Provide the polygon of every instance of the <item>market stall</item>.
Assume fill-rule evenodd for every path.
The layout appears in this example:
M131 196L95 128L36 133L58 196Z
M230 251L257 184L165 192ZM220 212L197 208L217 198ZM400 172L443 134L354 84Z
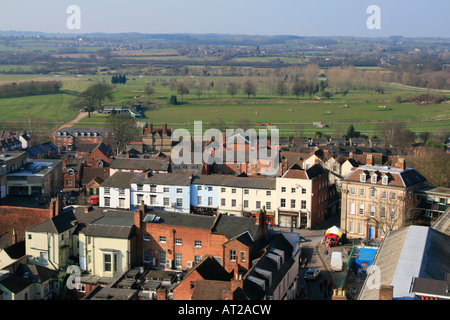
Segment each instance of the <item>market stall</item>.
M332 247L336 246L340 243L343 232L338 227L334 226L326 230L325 235L325 242L327 247Z

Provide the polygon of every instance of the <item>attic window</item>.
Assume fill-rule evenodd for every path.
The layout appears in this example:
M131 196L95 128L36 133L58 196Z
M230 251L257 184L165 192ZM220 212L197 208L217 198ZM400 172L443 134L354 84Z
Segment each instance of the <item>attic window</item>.
M383 185L387 185L388 183L388 176L386 175L382 177L382 183Z
M371 176L371 183L377 183L377 176L374 172Z
M360 182L366 182L366 174L365 173L361 173L360 176Z

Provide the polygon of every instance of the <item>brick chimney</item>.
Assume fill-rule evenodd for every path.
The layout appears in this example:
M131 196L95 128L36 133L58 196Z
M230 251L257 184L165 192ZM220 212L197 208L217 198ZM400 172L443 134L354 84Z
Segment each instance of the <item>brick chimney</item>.
M15 229L13 229L12 232L12 245L16 244L17 242L17 234Z
M393 300L393 287L388 285L381 285L379 291L379 300Z
M405 158L398 158L397 162L395 166L401 169L401 170L405 170L406 169L406 165Z
M157 300L167 300L167 293L165 288L161 288L157 290Z
M224 300L233 300L233 291L229 290L222 290L222 292L221 299Z
M62 161L62 169L65 169L67 167L68 159L66 158L65 157Z
M234 270L234 276L231 280L231 287L230 289L233 293L236 289L241 288L242 290L243 286L243 281L242 276L243 275L239 274L239 266L240 265L236 264Z
M373 166L374 164L374 159L373 154L367 154L366 159L366 165L368 165Z
M163 124L162 127L162 134L165 135L167 134L167 124Z

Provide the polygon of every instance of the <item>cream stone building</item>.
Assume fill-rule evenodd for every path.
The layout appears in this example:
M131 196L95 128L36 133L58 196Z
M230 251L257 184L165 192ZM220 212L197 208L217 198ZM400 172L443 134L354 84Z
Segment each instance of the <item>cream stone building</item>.
M406 223L411 210L414 210L414 190L424 186L427 179L414 169L406 168L404 159L399 159L399 163L394 166L367 164L359 167L346 176L342 183L341 220L340 228L346 233L347 238L366 238L371 239L378 238L382 238L391 230L397 229L401 227Z
M80 265L80 269L88 272L92 275L108 278L113 278L121 274L134 263L135 255L135 231L132 211L124 211L108 210L103 216L96 220L91 222L88 226L79 232L78 237L78 250Z

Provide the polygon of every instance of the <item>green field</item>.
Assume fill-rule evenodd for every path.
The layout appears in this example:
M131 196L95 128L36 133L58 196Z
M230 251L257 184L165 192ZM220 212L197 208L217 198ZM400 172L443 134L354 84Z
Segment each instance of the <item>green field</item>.
M395 102L396 97L400 96L404 99L419 92L419 89L396 87L392 86L382 95L363 90L353 90L345 96L335 95L330 99L326 99L317 94L310 100L308 96L298 98L290 94L281 98L270 91L266 78L256 78L258 89L256 96L248 98L242 91L233 100L225 91L220 95L214 87L198 96L193 88L182 100L180 95L170 90L166 83L172 77L129 76L127 84L116 86L113 93L113 101L107 101L103 105L123 105L128 106L137 101L149 100L159 106L145 110L143 121L155 123L167 123L188 126L195 121L201 121L206 124L220 122L232 125L244 119L249 121L256 128L258 123L275 123L282 133L292 134L296 124L302 124L304 130L311 132L335 133L345 131L352 122L356 129L364 133L373 132L377 122L398 120L405 122L406 126L417 132L426 131L435 132L450 128L450 104L422 105ZM98 80L109 83L111 75L60 76L0 75L0 83L35 80L59 80L63 82L63 88L60 94L0 99L0 123L46 123L51 128L72 120L77 116L77 110L71 109L70 104L77 94ZM84 118L77 126L104 126L108 116L92 114L90 118ZM143 89L147 83L153 85L155 93L148 97L144 96ZM175 106L166 103L171 95L177 95L180 104ZM326 123L329 127L318 129L311 124L320 121ZM224 79L242 81L242 77ZM219 79L207 77L209 83ZM196 83L198 77L191 80Z

